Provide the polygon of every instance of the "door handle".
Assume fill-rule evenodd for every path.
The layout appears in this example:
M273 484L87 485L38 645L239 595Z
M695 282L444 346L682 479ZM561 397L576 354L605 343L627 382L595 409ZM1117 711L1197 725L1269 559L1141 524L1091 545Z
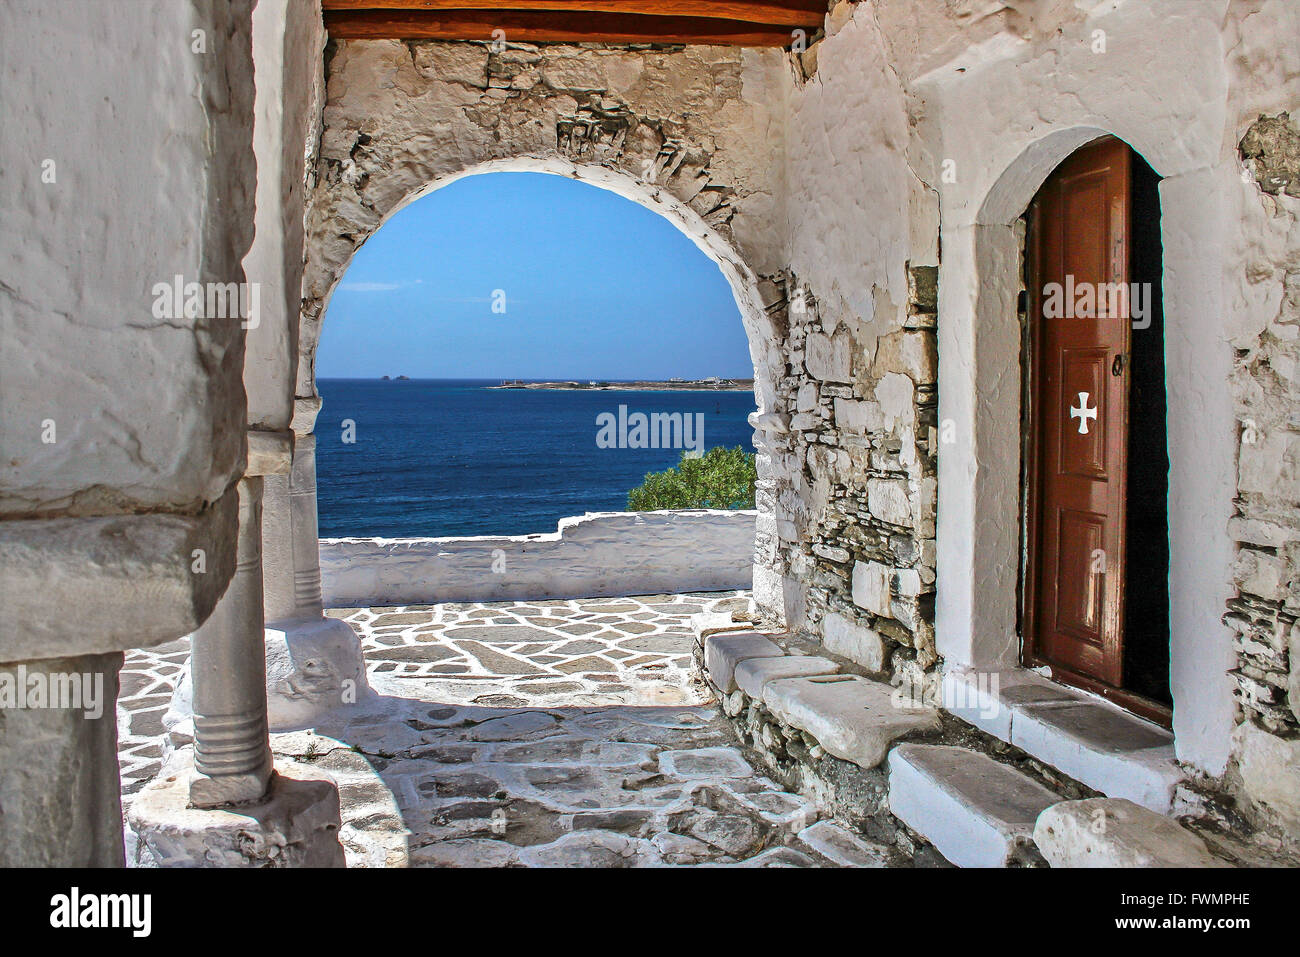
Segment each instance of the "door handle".
M1114 376L1122 376L1126 362L1126 356L1121 353L1114 356L1111 368L1111 374Z

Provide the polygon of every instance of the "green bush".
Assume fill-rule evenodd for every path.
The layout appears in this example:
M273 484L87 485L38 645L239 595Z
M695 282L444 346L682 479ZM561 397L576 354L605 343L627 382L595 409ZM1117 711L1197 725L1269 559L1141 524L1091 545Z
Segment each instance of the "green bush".
M684 452L677 466L661 472L647 474L642 485L630 491L628 497L628 510L635 511L708 508L719 509L751 509L755 507L756 466L754 453L746 453L739 447L730 449L716 446L700 457Z

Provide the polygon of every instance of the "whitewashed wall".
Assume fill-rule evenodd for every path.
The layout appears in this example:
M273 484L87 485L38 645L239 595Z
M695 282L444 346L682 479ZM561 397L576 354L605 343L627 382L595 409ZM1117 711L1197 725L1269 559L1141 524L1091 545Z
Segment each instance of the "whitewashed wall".
M393 539L375 538L322 539L320 568L326 607L428 603L447 601L594 597L747 588L752 584L755 511L685 510L590 514L562 519L556 533L510 536Z

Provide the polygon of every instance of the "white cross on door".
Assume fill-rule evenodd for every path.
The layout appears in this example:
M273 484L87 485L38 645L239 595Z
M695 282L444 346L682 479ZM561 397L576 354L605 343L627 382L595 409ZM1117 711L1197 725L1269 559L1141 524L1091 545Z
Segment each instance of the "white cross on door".
M1078 434L1089 434L1089 419L1097 419L1097 409L1089 406L1089 392L1078 392L1079 406L1070 408L1070 417L1079 419Z

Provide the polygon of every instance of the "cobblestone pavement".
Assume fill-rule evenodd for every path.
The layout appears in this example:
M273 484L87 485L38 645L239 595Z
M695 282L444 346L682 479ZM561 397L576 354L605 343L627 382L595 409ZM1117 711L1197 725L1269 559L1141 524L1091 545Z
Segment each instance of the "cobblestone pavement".
M124 812L135 794L157 775L162 766L166 744L163 718L189 655L188 637L151 648L128 652L121 674L118 707L119 758Z
M691 614L747 605L744 592L565 601L472 603L333 610L361 635L375 698L323 717L314 729L272 736L277 759L308 763L338 781L344 818L340 836L350 866L641 866L686 865L797 866L889 866L895 853L823 820L809 800L782 790L748 764L706 687L691 676ZM151 676L123 706L130 717L123 729L124 790L139 788L125 777L130 755L134 782L155 761L143 740L160 719L160 690L180 667L172 650L131 656L127 673Z

